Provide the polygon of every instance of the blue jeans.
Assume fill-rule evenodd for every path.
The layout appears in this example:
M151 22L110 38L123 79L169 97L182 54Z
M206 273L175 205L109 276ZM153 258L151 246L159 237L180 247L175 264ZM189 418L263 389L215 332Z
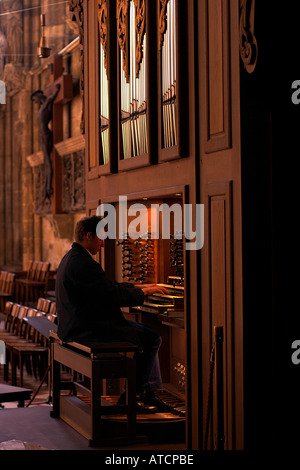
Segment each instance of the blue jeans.
M160 336L152 329L142 324L128 320L129 325L135 329L141 342L142 351L137 353L136 358L136 365L137 393L140 394L147 391L152 391L162 389L162 383L158 352L162 341Z

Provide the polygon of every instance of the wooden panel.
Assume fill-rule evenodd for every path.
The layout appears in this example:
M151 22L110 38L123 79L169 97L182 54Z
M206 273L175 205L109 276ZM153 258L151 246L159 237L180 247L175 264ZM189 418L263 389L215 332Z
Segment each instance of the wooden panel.
M208 215L207 213L209 257L208 260L209 265L208 269L210 281L210 329L211 341L213 341L214 326L224 327L224 347L223 351L224 357L223 362L224 366L223 370L224 376L224 398L225 448L230 448L232 442L233 414L233 356L232 351L233 337L232 333L233 325L232 294L232 182L220 182L206 185L207 193L207 199ZM215 402L215 396L216 390L214 390L213 423L213 433L216 429Z
M76 397L64 396L60 396L60 418L80 433L87 439L92 439L92 430L91 413L90 406L78 398Z
M90 359L72 351L65 348L58 344L54 344L54 360L63 364L67 366L88 377L91 377L92 371L92 363Z
M239 0L198 0L199 94L200 201L205 204L205 240L201 255L201 320L202 332L201 336L203 395L203 413L205 417L208 400L209 366L214 326L222 326L224 330L224 369L225 449L242 449L244 444L244 409L243 350L243 289L242 266L241 171L240 128L239 44ZM209 448L213 447L213 427Z
M226 201L223 195L221 196L215 196L211 197L210 205L211 217L211 279L212 321L213 325L219 326L225 324L226 310L226 222L225 218L226 210Z
M222 0L210 0L208 3L208 21L209 27L208 34L209 76L209 111L210 135L218 134L224 131L224 121L223 108L224 104L223 89L224 76L223 75L223 53L222 46L223 42L222 37Z
M207 115L206 124L206 142L205 149L207 153L225 149L230 146L230 93L229 70L230 65L229 44L229 4L228 0L206 0L206 37L207 43L205 80L206 84Z

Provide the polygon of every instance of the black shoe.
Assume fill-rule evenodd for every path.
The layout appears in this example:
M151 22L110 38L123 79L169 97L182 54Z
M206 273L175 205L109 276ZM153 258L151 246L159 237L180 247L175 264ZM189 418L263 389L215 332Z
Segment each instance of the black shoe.
M150 392L145 392L143 396L140 398L144 405L150 406L154 406L157 410L157 412L166 412L170 411L170 407L160 399L158 395L154 392L152 391Z
M156 407L157 406L149 405L148 405L140 401L137 401L136 406L136 412L139 414L153 414L157 412L158 411Z
M143 403L142 400L141 400L137 398L136 407L136 412L142 414L147 414L152 413L152 414L157 412L157 409L154 405L148 404ZM117 404L120 405L125 405L126 403L126 393L122 393L119 398Z
M117 405L125 405L126 403L126 392L122 392L117 402Z

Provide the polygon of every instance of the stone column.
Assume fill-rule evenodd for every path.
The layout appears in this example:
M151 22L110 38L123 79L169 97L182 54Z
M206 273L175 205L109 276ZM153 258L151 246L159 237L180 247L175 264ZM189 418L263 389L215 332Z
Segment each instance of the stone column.
M5 167L5 106L1 104L0 111L0 266L5 265L5 201L5 175L4 171Z
M32 86L32 76L27 76L25 87L22 93L22 98L21 105L24 115L22 146L22 216L23 238L23 269L26 269L28 265L28 261L35 258L34 247L34 209L33 186L33 175L32 170L27 160L27 155L32 154L32 126L33 128L32 103L30 97Z
M4 155L4 167L3 171L4 179L4 249L5 265L10 265L12 262L12 250L13 228L12 192L12 118L11 106L12 100L11 96L7 96L6 102L5 123L5 127L4 132L5 132Z

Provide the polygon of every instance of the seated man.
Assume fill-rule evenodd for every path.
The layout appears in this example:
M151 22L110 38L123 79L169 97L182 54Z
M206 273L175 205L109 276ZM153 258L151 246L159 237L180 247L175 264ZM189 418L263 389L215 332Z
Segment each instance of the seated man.
M75 229L75 240L70 251L63 258L58 268L56 280L56 300L58 319L58 337L65 342L74 341L99 341L124 340L132 342L140 348L137 357L137 392L141 411L156 411L153 405L161 404L155 396L155 389L161 388L161 381L158 357L158 352L161 342L161 338L156 332L142 324L126 320L121 311L121 307L142 305L146 296L155 293L169 293L165 288L155 285L143 285L138 288L128 283L119 283L108 279L99 263L94 260L91 255L97 254L104 243L96 234L96 229L100 218L96 216L85 217L78 222ZM120 398L121 403L124 398L123 393Z

